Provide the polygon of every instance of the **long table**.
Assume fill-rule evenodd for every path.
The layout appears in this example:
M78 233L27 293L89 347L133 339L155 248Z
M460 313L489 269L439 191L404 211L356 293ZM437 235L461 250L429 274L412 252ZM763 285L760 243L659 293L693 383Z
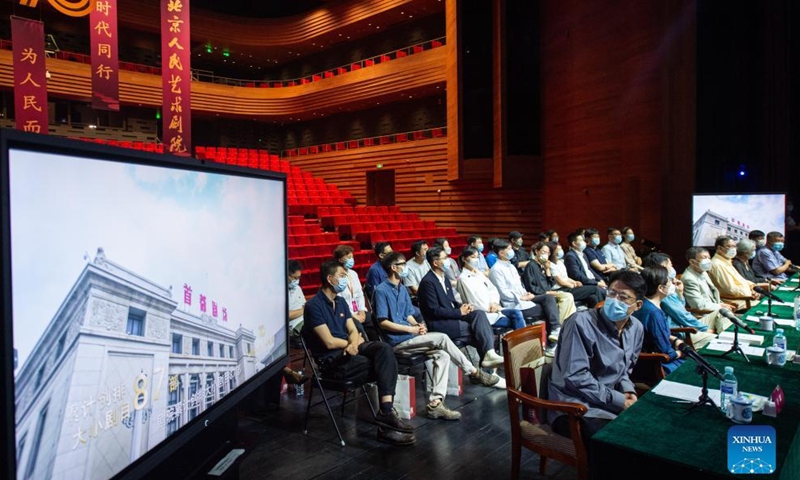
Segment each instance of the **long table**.
M597 480L622 475L633 478L655 478L665 473L682 475L681 480L696 478L741 478L741 474L731 474L727 466L728 429L736 424L724 416L719 409L706 405L690 409L691 404L677 403L671 398L649 392L641 397L635 404L593 437L591 449L592 473ZM765 479L800 480L800 436L798 432L800 424L800 364L787 362L784 367L768 366L765 357L749 357L749 362L734 352L723 357L723 352L705 349L700 353L721 372L727 364L733 366L740 391L766 396L779 384L785 393L786 402L777 419L755 412L751 425L772 425L776 430L776 468L773 474L761 474L754 478ZM692 360L688 360L668 376L666 380L701 386L702 378ZM793 318L793 298L800 293L777 290L775 294L788 304L782 306L774 302L771 310L774 318L789 319ZM800 332L789 326L780 327L784 328L788 349L800 351ZM775 332L760 331L757 323L748 322L764 340L762 347L771 346ZM760 316L767 313L767 301L762 301L744 315ZM709 376L707 385L709 389L719 389L719 380ZM785 284L794 287L799 283L790 281Z

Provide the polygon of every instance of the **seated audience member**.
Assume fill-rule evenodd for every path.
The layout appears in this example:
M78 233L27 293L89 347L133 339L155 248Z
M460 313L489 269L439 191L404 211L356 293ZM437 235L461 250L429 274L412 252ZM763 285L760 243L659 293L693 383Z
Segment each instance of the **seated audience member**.
M447 391L450 361L451 361L471 378L472 382L495 387L499 382L499 376L486 374L472 364L446 334L438 332L429 332L424 323L417 322L413 316L413 307L407 289L400 283L406 267L406 259L398 252L391 252L385 256L382 262L387 273L387 280L375 289L375 315L381 327L386 333L387 340L396 352L408 352L423 353L432 359L434 364L432 371L432 389L426 409L426 413L429 418L442 418L448 420L460 419L461 413L448 409L444 402Z
M736 245L733 239L727 236L719 236L715 241L715 254L712 260L712 265L711 269L708 273L709 277L717 288L721 297L746 297L756 300L761 296L753 290L755 284L741 276L732 264L732 260L736 255ZM733 300L727 300L736 307L735 311L746 309L746 302L743 300Z
M675 293L675 285L670 281L668 271L665 267L658 265L651 267L644 267L641 273L646 285L645 299L636 317L642 323L644 330L644 338L641 351L652 353L663 353L669 357L669 361L660 363L667 375L678 368L684 361L682 354L678 348L683 342L675 336L671 335L668 318L661 308L661 303L663 299Z
M293 337L299 336L303 325L303 313L306 302L305 296L300 285L300 280L302 273L302 266L300 262L296 260L289 260L287 263L288 277L288 317L289 335Z
M620 230L615 227L610 227L607 229L608 237L608 243L602 247L602 252L609 262L618 270L622 270L627 268L625 258L625 254L620 246L622 242L622 236Z
M347 288L349 278L345 269L338 261L325 261L320 267L321 287L317 294L308 301L305 307L302 336L319 367L323 375L342 380L362 381L376 381L378 390L380 406L377 416L378 430L377 440L397 445L410 445L414 443L413 427L401 421L393 407L397 376L397 360L389 343L366 341L360 334L351 315L346 300L337 295Z
M509 243L501 239L495 242L494 250L498 255L498 260L490 270L490 279L500 294L500 302L503 307L520 310L525 318L536 318L542 316L546 318L548 337L548 348L554 348L560 329L557 303L554 296L544 294L538 296L526 291L522 284L520 274L511 262L515 252Z
M554 358L548 392L549 400L581 403L588 408L587 413L579 419L582 437L587 446L593 435L637 401L637 396L629 375L640 353L644 334L642 325L632 314L640 308L644 299L645 285L643 278L634 272L624 270L611 273L608 296L602 308L578 312L565 321L559 344ZM548 412L548 420L554 432L567 437L571 437L568 417L564 414Z
M489 271L489 267L483 254L484 250L484 246L481 236L473 235L468 238L467 242L467 246L471 247L475 249L479 252L478 263L478 270L488 277Z
M434 241L434 245L443 249L448 257L444 271L445 275L451 283L452 287L456 287L458 278L460 274L460 269L456 260L451 257L452 251L449 242L446 238L438 238Z
M556 230L551 229L546 232L548 239L547 241L550 243L559 243L559 236Z
M772 231L767 234L765 247L758 250L752 266L755 273L765 278L774 278L782 280L786 280L795 270L791 260L786 259L780 252L784 247L784 236L781 232Z
M754 241L756 246L756 250L759 250L765 246L766 246L766 235L763 231L759 230L752 230L748 235L748 239Z
M631 227L624 227L621 231L623 241L621 245L620 245L625 256L626 267L633 270L638 271L642 271L641 262L642 264L641 258L637 255L632 243L635 239L635 234Z
M601 276L590 267L588 258L584 252L586 248L586 243L583 236L578 232L573 232L568 237L568 242L570 246L570 250L564 255L564 263L566 267L567 274L572 280L580 282L583 285L596 285L602 288L606 286Z
M605 298L604 290L596 285L588 285L584 286L580 281L573 280L568 276L566 267L563 260L564 255L562 247L556 243L550 243L548 246L551 252L550 257L550 272L554 282L552 286L552 290L562 290L572 294L575 302L583 302L589 308L593 308L601 301Z
M441 248L433 247L427 251L426 255L431 269L420 281L418 296L419 306L430 330L445 333L454 341L461 341L473 345L480 355L482 367L489 368L500 366L503 362L503 357L497 354L494 348L494 335L485 311L477 310L472 304L456 302L452 287L445 277L443 270L447 256Z
M371 298L375 288L386 280L386 274L381 264L381 259L387 254L392 252L392 248L390 244L386 242L377 242L374 247L374 251L376 255L377 259L369 268L366 277L366 284L364 287L367 298Z
M524 240L522 234L516 230L509 233L509 242L514 252L511 262L518 270L520 272L525 268L530 260L530 258L527 252L523 247Z
M687 307L708 312L716 312L721 308L725 308L733 312L737 308L733 305L721 302L718 289L714 285L707 273L711 268L711 261L709 252L704 247L690 247L685 254L689 265L684 271L681 277L684 287L684 295ZM708 325L713 332L720 333L726 330L731 325L730 320L718 315L708 318L707 314L700 320Z
M549 241L549 235L545 232L540 232L538 235L538 242L544 242L548 243Z
M527 291L537 296L545 294L555 296L559 310L559 320L562 325L564 320L576 311L575 301L572 294L555 288L556 282L551 272L550 251L548 244L540 240L533 246L531 253L532 259L524 271L522 277L523 285Z
M611 272L618 269L607 259L599 246L600 244L600 237L599 233L596 229L591 228L584 230L584 238L587 244L584 252L589 261L591 269L605 281Z
M341 292L337 294L346 300L351 312L351 316L362 325L372 327L371 318L367 311L364 292L357 272L353 268L355 264L353 247L346 245L338 245L334 251L334 259L345 268L349 281L345 289Z
M660 308L667 316L670 328L681 327L695 328L698 332L691 335L691 339L696 348L700 349L717 336L708 326L718 324L722 321L718 310L703 316L704 320L699 320L685 309L685 303L683 282L676 278L676 272L673 266L669 255L658 252L653 252L646 256L643 261L644 268L662 266L668 270L668 275L675 287L675 291L661 300Z
M476 309L487 312L487 316L491 324L496 327L502 327L518 329L526 326L524 316L520 310L510 308L504 309L500 304L500 295L493 283L483 273L478 270L478 262L479 252L471 247L466 247L459 257L463 267L461 275L457 283L457 290L460 294L461 299L465 302L474 305Z
M426 253L429 249L426 241L422 240L413 243L411 247L411 252L415 257L407 262L408 274L403 280L403 284L407 287L412 295L417 295L419 283L426 273L430 271L430 266L426 259Z
M736 244L737 253L736 257L732 260L732 264L739 274L745 279L763 288L775 288L770 285L783 283L781 280L775 279L771 281L759 275L756 275L751 266L751 261L756 257L756 245L754 241L747 239L742 239Z
M497 260L497 255L494 251L493 247L494 243L498 238L492 237L487 240L487 245L488 252L485 258L487 263L488 268L491 269L491 268Z

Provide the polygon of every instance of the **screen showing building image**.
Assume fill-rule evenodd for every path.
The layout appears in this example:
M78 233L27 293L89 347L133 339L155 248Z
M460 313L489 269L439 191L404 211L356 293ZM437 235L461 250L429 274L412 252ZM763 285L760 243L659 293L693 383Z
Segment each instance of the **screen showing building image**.
M17 479L109 479L260 371L286 355L285 190L284 180L171 167L160 167L39 152L11 148L8 153L13 328Z
M747 238L751 230L758 230L768 233L772 231L785 232L785 194L736 194L734 195L694 195L693 200L693 209L692 246L713 246L717 237L724 235L732 237L736 241Z

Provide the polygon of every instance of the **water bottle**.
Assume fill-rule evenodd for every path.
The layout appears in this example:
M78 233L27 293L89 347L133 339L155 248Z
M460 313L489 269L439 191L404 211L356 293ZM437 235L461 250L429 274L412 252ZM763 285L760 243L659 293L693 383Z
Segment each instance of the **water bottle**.
M800 331L800 296L796 296L794 299L794 314L795 326L797 331Z
M782 348L782 349L786 350L787 340L784 334L784 330L781 328L776 329L776 334L773 339L773 346Z
M732 366L726 366L724 369L724 375L723 380L720 385L720 407L723 412L730 417L732 412L730 406L730 399L738 395L738 383L736 378L734 375L734 370Z
M304 394L304 384L302 383L298 383L300 384L295 385L295 390L297 398L298 397L302 397ZM298 375L302 377L303 373L301 369L299 372L298 370Z

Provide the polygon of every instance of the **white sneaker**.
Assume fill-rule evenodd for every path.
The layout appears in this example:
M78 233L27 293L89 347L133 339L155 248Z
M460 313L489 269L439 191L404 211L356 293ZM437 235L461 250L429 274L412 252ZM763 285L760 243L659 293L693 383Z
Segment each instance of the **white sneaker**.
M493 387L499 389L505 389L507 388L506 381L504 378L498 376L499 380L498 381Z
M489 350L485 355L481 363L484 368L490 368L499 366L503 364L504 358L496 353L494 350Z
M560 327L551 331L551 332L548 337L548 339L552 342L558 342L558 341L560 334L561 329Z

